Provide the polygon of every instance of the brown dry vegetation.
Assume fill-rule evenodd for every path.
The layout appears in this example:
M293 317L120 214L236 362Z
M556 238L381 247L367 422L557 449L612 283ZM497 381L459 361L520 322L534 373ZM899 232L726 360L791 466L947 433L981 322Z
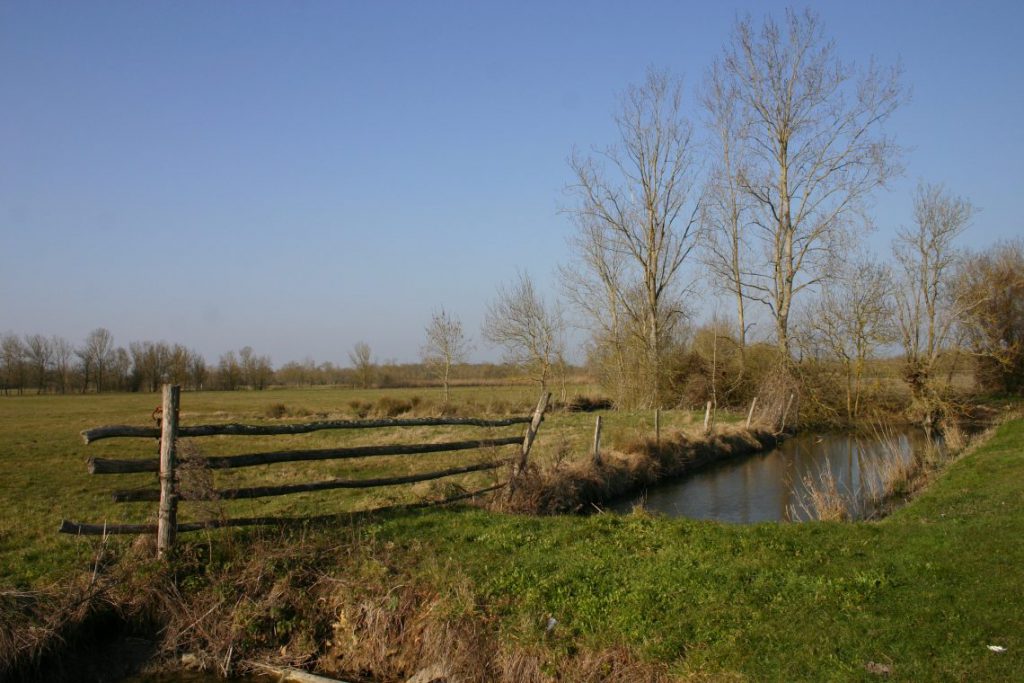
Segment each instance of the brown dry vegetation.
M441 678L465 682L618 681L669 681L665 664L642 662L621 645L597 651L579 648L544 618L524 629L541 634L534 643L504 637L499 617L474 593L472 583L452 564L433 563L426 573L410 574L388 544L368 542L354 523L337 535L266 530L242 538L237 545L228 538L217 539L222 547L194 543L170 569L153 561L151 543L138 543L103 570L67 584L31 593L0 593L0 673L5 681L78 680L81 665L98 666L82 653L111 638L139 635L151 642L149 670L187 666L227 676L260 671L256 662L303 668L355 680L401 681L424 669L432 669Z

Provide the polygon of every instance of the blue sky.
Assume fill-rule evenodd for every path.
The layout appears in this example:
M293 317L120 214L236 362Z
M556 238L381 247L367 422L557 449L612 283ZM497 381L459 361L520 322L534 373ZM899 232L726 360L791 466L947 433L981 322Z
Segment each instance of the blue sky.
M107 326L119 344L145 339L185 343L215 360L221 352L248 344L280 363L305 357L344 363L354 342L365 339L381 360L415 361L431 311L441 306L459 316L474 337L496 286L523 268L554 295L556 265L567 260L570 223L559 211L570 175L566 159L572 148L613 143L616 95L653 65L683 75L691 93L724 45L737 14L783 16L784 3L632 2L459 3L253 2L97 3L4 2L0 13L0 332L60 334L78 343L93 327ZM1024 233L1020 193L1024 185L1024 52L1020 38L1024 2L889 2L815 4L842 57L857 62L901 63L913 97L888 126L908 151L905 176L875 198L873 247L885 251L896 227L910 222L912 190L919 180L944 183L982 208L964 245L977 248ZM498 355L477 341L477 360Z

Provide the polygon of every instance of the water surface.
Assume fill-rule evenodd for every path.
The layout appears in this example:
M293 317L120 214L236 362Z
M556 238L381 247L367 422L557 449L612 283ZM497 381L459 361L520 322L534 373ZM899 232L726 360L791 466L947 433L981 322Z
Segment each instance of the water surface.
M639 505L650 511L675 516L743 523L770 521L797 521L809 518L804 509L808 499L804 479L807 475L817 480L826 466L835 478L838 490L857 508L861 508L878 482L877 464L882 457L897 457L906 460L930 446L923 430L904 430L888 434L889 439L879 439L877 435L861 435L849 433L809 433L790 438L772 451L726 462L694 473L678 481L667 482L613 506L616 511L627 512ZM941 447L935 442L931 442L932 447Z

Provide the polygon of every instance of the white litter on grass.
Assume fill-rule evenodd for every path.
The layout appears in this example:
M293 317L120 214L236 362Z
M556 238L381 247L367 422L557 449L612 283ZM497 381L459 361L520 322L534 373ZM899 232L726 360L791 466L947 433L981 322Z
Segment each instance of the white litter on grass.
M995 645L987 645L988 649L993 652L1002 653L1006 651L1006 647Z
M555 627L558 622L554 617L549 617L546 624L545 631L547 633L551 633Z

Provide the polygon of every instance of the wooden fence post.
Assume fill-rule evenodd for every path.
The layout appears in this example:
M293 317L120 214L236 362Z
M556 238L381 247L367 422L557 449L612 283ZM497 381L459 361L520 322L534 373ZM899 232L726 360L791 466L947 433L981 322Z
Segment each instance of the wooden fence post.
M509 484L509 494L511 494L514 488L516 478L524 471L527 465L529 452L538 431L551 396L550 392L543 392L537 405L523 441L519 460L514 469Z
M746 422L746 428L749 429L751 425L752 418L757 401L757 397L755 396L752 401Z
M594 435L593 440L593 460L596 465L601 465L600 448L600 443L602 420L599 414L596 418Z
M709 427L711 416L712 401L708 401L706 407L703 430L705 434L709 432Z
M655 436L656 442L656 446L660 446L660 409L655 407L654 418Z
M177 499L175 475L176 446L180 401L180 386L165 384L163 390L159 477L160 487L160 496L157 531L157 557L165 560L172 551L175 537Z

